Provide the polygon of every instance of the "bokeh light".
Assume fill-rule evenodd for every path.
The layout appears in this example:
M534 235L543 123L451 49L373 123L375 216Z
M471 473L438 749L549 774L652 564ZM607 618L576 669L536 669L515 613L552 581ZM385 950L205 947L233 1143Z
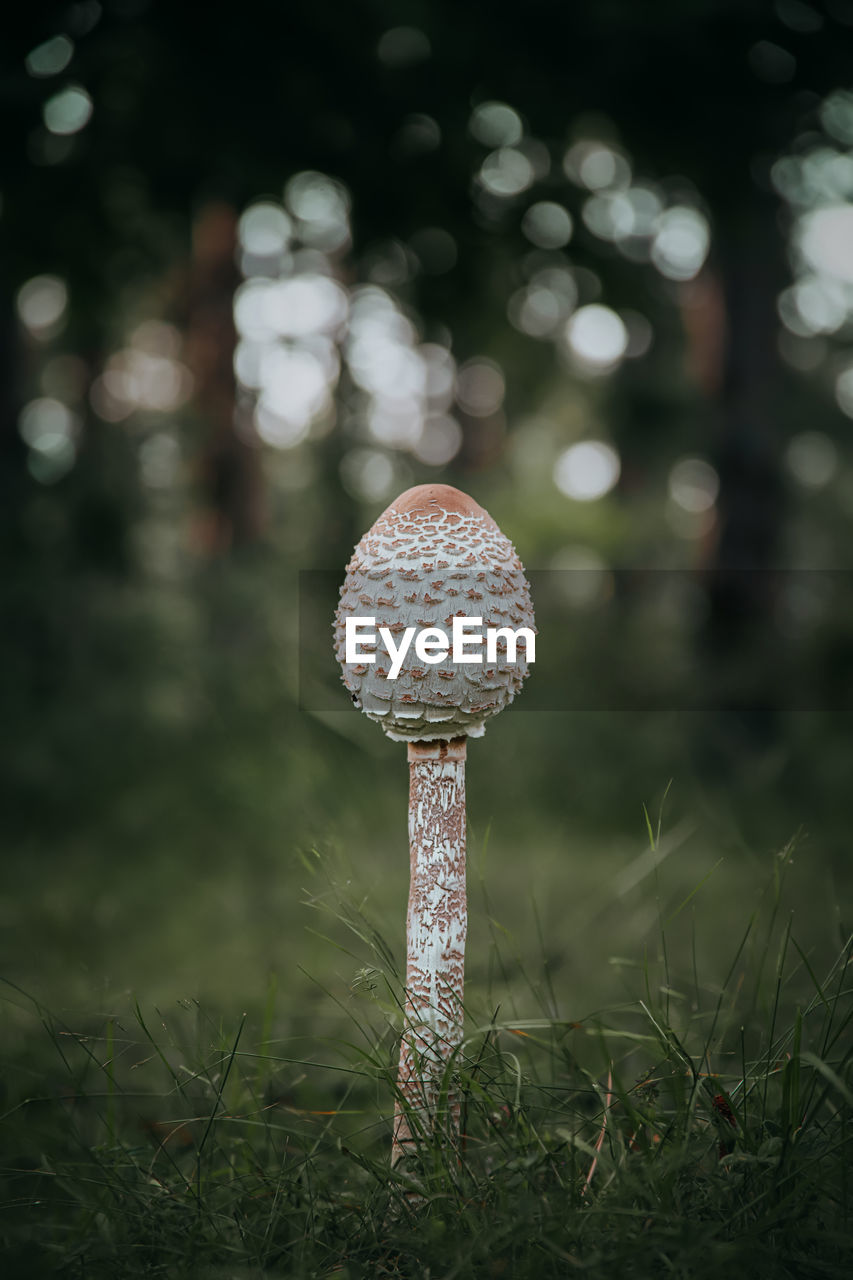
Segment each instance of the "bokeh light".
M540 339L549 338L555 331L571 309L571 305L566 309L559 295L544 284L532 284L515 292L511 297L508 304L508 317L515 328L529 336Z
M75 439L79 429L79 421L66 404L52 397L41 397L27 403L22 410L18 422L19 433L29 448L28 468L35 479L41 483L49 484L59 479L72 468L76 456Z
M361 260L363 274L368 281L388 287L397 287L406 284L416 273L419 264L409 247L399 240L388 239L371 244L364 253Z
M634 226L634 214L631 202L626 192L608 192L594 195L585 201L582 210L583 221L590 231L601 239L615 241L629 236Z
M839 283L828 276L802 276L794 285L782 291L777 300L779 315L786 327L797 336L806 337L816 334L836 332L847 319L848 305L845 291Z
M529 293L541 299L542 292L551 294L559 311L560 318L565 319L571 314L578 302L581 280L587 296L592 296L598 292L598 283L596 278L582 269L571 269L564 265L538 267L532 271L528 288ZM544 302L541 308L547 313L551 308Z
M21 411L18 424L21 437L32 448L48 451L52 440L59 439L72 440L74 433L74 416L68 406L58 400L48 397L44 397L29 401Z
M320 333L335 334L340 330L347 317L348 305L346 293L335 281L325 276L306 274L291 279L274 282L267 291L265 302L268 316L274 332L282 337L297 337Z
M834 147L820 144L802 154L785 156L776 161L771 169L771 181L778 192L794 206L802 210L815 205L831 204L853 192L853 159L845 153L838 152Z
M565 337L570 352L584 369L590 372L608 372L617 366L627 350L628 342L628 333L625 325L617 313L610 308L599 304L589 304L578 309L569 319L565 328Z
M419 333L392 291L420 270L439 275L453 267L457 251L454 239L440 227L425 227L414 233L409 244L394 240L376 242L360 255L360 273L368 282L345 288L330 257L317 248L314 224L346 226L348 236L349 195L340 183L312 170L295 176L286 186L285 197L291 218L271 202L260 201L248 208L241 221L241 239L256 257L279 255L263 275L251 275L234 293L234 318L239 337L234 356L234 370L240 386L255 398L254 421L259 439L277 449L293 449L311 435L325 434L335 417L334 395L344 365L349 376L341 407L347 431L382 448L357 447L348 451L341 469L342 483L360 501L372 501L390 485L388 467L397 478L396 464L386 450L407 450L427 466L444 466L462 447L462 428L448 413L456 393L456 362L442 342L418 342ZM305 248L306 237L315 241L314 248Z
M45 126L50 133L60 136L70 136L83 129L91 117L93 109L92 99L81 85L68 85L45 102L42 113Z
M350 244L349 209L349 195L343 184L323 173L308 170L294 175L285 186L285 203L297 221L299 236L304 245L328 252L338 252Z
M174 326L158 321L146 321L135 328L127 346L108 357L101 374L93 381L89 394L92 406L99 417L108 422L121 422L137 411L169 413L178 409L188 401L193 391L193 379L189 369L179 358L181 338Z
M50 338L58 332L65 315L68 302L67 288L63 280L53 275L40 275L25 282L18 291L16 298L16 308L20 321L33 337L42 340Z
M431 49L429 39L423 31L413 26L399 26L386 31L380 39L377 48L377 55L380 62L387 67L393 69L405 69L421 63L430 57Z
M627 330L628 340L624 356L629 359L638 359L646 355L654 342L654 332L651 324L647 317L636 311L629 309L621 312L621 318Z
M651 186L639 184L631 187L626 193L626 197L631 206L632 216L632 222L630 234L641 237L647 237L653 234L658 224L658 220L663 210L663 203L661 195Z
M234 296L234 319L238 333L245 338L257 341L273 338L274 332L267 304L267 298L269 285L268 281L252 279L239 287Z
M419 353L424 363L426 375L426 393L429 404L435 409L447 409L453 402L456 383L456 363L450 351L439 343L425 343L420 346Z
M839 90L830 94L820 106L820 118L824 128L829 134L847 146L853 146L853 93L849 90Z
M573 445L561 453L555 462L553 474L556 486L566 496L582 502L597 500L611 491L618 481L621 470L619 454L611 445L599 440L586 440Z
M288 248L292 233L292 222L281 206L271 202L258 202L247 209L240 218L238 226L238 233L241 245L248 254L261 258L278 257Z
M777 85L786 84L792 80L796 71L796 60L790 52L774 42L767 40L761 40L752 45L748 53L749 66L757 78L767 83Z
M367 502L380 502L389 497L395 486L396 472L391 460L386 454L374 449L358 448L347 451L341 461L340 468L341 479L345 489L358 501Z
M853 365L841 371L838 375L835 382L835 398L840 409L848 417L853 418Z
M685 457L676 462L669 473L668 482L669 496L674 503L688 513L697 514L708 511L714 506L719 492L720 484L719 475L713 466L704 459L696 457Z
M853 312L853 154L838 147L849 147L853 139L853 93L841 88L824 98L818 113L826 135L814 132L801 139L791 154L781 156L771 167L771 181L792 211L789 252L794 279L778 296L777 305L783 328L779 347L786 362L804 373L820 366L829 349L813 340L822 335L838 335L839 340L849 340L849 327ZM849 412L843 370L836 379L836 399L843 412Z
M572 145L564 155L563 164L564 172L575 184L594 191L627 186L631 178L631 166L626 156L619 150L601 141L584 139Z
M59 34L34 48L25 58L25 66L28 73L35 78L48 78L60 73L67 68L74 54L74 43L66 34Z
M292 449L306 439L310 426L310 413L303 413L300 418L296 416L298 391L293 395L287 397L286 406L288 413L286 417L276 413L267 399L261 399L255 407L254 424L260 439L276 449L285 450Z
M535 177L533 164L521 150L511 147L502 147L486 156L480 169L479 180L483 187L491 194L500 197L511 197L519 195L532 185Z
M676 205L664 211L657 220L657 227L651 247L651 259L661 274L674 281L686 281L695 277L705 262L710 244L710 229L706 218L697 209L683 205Z
M838 452L834 443L826 434L816 431L807 431L796 435L791 439L785 452L785 460L790 473L804 488L814 490L824 488L832 479L838 468Z
M441 144L442 137L440 127L434 118L423 113L413 113L404 119L400 127L391 140L390 149L393 156L399 159L408 160L437 150Z
M373 395L396 399L422 396L425 388L425 369L415 349L416 334L411 323L397 308L390 295L374 286L356 291L352 299L350 324L345 349L351 375L358 386Z
M390 448L405 449L415 448L420 440L424 429L424 409L422 403L416 397L392 400L379 397L372 400L367 411L367 424L369 435L378 443Z
M774 7L776 15L783 24L793 31L809 34L816 32L822 29L824 22L823 15L804 0L776 0Z
M463 440L463 433L460 425L456 419L446 414L430 414L426 419L419 439L411 451L419 461L432 466L442 466L452 460L460 450Z
M842 281L847 284L853 284L853 203L818 208L804 215L800 223L799 236L800 249L807 263L818 272Z
M481 358L475 358L463 364L458 371L456 397L461 408L468 414L475 417L486 417L496 412L502 405L505 392L505 382L502 370L495 362Z
M261 390L255 416L256 426L261 439L278 448L289 448L305 438L313 419L330 410L332 383L322 360L317 353L303 346L278 344L265 354L261 372Z
M518 113L508 104L498 101L487 101L478 105L471 114L468 127L472 135L477 141L490 148L512 147L521 140L524 132L522 120Z
M572 237L573 225L571 215L563 206L552 201L542 201L530 206L522 218L521 229L529 241L541 249L549 250L563 248Z

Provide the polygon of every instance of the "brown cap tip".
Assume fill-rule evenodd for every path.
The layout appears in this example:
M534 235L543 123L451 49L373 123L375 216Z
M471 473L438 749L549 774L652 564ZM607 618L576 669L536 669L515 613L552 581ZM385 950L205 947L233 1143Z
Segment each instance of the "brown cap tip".
M452 486L441 484L423 484L407 490L394 500L386 511L402 515L411 514L428 517L443 511L465 517L479 517L490 526L494 526L494 522L487 512L471 497Z

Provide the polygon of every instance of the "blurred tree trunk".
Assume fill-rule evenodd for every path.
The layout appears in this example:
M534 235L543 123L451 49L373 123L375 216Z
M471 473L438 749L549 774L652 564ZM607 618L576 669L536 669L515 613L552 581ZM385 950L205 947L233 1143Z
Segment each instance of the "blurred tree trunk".
M779 656L775 622L779 585L778 568L785 511L782 461L786 431L783 397L784 373L779 355L776 298L785 281L782 238L767 232L774 225L775 209L754 189L740 207L738 221L719 227L713 264L700 289L702 302L688 330L688 355L697 381L712 401L716 430L710 453L720 479L716 526L705 555L710 614L702 641L703 665L714 710L716 748L732 763L745 751L763 751L776 737L780 685L773 675Z
M229 204L216 202L204 205L194 220L189 286L186 357L195 381L195 403L207 433L199 465L205 510L199 532L199 541L205 552L214 556L257 541L265 530L266 520L260 450L237 427L236 387L233 364L236 335L233 317L233 296L241 278L236 264L237 214Z
M766 209L761 216L752 216L743 234L732 241L721 235L719 261L725 310L722 376L720 390L720 426L717 461L721 482L719 506L720 525L715 567L720 577L737 570L765 571L773 566L777 553L784 509L781 464L784 445L782 402L783 371L778 351L776 298L783 284L782 248L779 237L767 233L774 221L775 209ZM769 574L756 597L758 608L768 604Z

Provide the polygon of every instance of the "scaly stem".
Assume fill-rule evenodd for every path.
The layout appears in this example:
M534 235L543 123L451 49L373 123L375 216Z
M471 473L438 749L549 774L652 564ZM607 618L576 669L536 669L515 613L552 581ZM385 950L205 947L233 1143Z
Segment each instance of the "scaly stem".
M450 1060L462 1042L464 955L467 925L465 865L465 773L466 739L408 744L410 776L409 831L411 874L407 921L406 998L398 1077L400 1095L395 1112L392 1165L414 1148L416 1133L430 1134L443 1126L451 1143L459 1133L459 1101L451 1088L447 1090L446 1106L441 1106L441 1093Z

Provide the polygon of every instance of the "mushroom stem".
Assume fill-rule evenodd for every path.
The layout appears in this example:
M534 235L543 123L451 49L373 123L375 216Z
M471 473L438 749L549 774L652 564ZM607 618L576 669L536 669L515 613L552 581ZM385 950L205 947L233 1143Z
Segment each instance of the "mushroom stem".
M399 1095L395 1112L392 1160L394 1165L415 1147L416 1133L432 1133L441 1122L452 1139L459 1132L459 1098L444 1084L449 1063L462 1041L464 964L467 917L465 849L465 777L466 737L451 740L408 743L410 778L409 807L410 881L407 922L406 997L398 1076ZM447 1102L438 1114L444 1087Z

